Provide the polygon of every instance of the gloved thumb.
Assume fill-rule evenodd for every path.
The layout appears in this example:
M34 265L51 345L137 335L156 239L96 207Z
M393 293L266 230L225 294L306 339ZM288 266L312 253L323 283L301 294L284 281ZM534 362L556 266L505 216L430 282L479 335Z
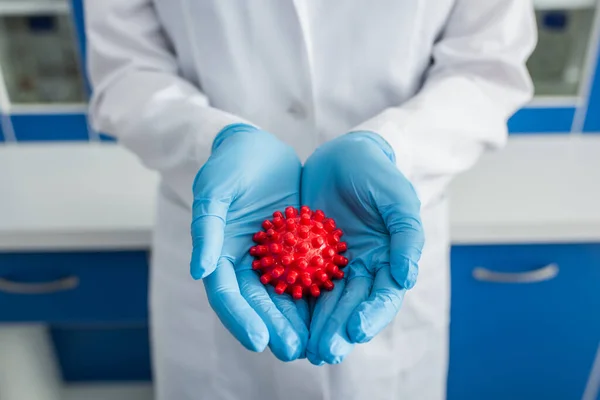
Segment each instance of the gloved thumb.
M201 279L212 273L215 269L223 248L224 236L224 232L226 224L226 218L230 203L229 199L196 198L193 203L191 231L193 247L190 265L190 270L191 274L194 279Z

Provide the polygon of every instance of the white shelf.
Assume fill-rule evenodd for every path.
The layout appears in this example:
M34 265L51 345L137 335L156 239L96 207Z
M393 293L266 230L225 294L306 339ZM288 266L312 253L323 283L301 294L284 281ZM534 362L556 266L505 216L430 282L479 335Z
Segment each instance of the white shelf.
M537 10L565 9L574 9L589 8L593 7L597 4L597 0L534 0L534 5Z
M10 106L10 114L35 114L39 113L44 114L78 113L86 113L88 109L88 103L33 103L29 104L17 103L12 103Z
M48 15L65 14L69 12L69 6L66 0L0 0L0 16Z

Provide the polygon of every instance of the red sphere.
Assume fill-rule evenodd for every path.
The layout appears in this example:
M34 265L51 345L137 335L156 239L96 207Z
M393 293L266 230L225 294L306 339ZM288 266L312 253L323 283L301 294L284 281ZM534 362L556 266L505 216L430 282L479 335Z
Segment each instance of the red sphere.
M279 211L273 212L273 220L265 220L262 224L263 229L255 234L253 240L258 244L250 249L250 254L256 258L251 265L253 269L260 272L260 281L264 284L274 285L276 293L280 294L287 292L297 299L307 296L319 297L321 289L332 290L334 286L333 280L342 279L345 273L339 268L344 268L348 263L348 259L340 254L347 250L347 243L339 241L343 233L336 225L334 220L326 217L322 210L311 211L307 206L302 206L299 214L297 209L293 207L287 207L284 214Z

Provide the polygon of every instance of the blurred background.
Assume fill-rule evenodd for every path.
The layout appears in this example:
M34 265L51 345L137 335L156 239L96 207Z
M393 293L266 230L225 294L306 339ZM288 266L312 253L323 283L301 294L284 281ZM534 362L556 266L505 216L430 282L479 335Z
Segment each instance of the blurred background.
M148 267L156 178L109 136L91 130L85 119L89 89L85 76L85 44L82 0L0 0L0 400L77 399L152 399L147 302ZM505 152L488 155L471 171L455 181L451 187L452 309L448 395L451 400L512 399L571 399L600 400L600 30L597 0L535 0L540 42L528 64L535 83L536 98L509 120L510 140Z

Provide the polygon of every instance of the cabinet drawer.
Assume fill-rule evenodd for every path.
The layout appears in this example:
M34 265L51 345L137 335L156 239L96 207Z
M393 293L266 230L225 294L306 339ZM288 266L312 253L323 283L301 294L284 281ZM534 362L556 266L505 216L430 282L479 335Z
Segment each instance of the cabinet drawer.
M579 399L583 395L600 339L600 245L584 245L459 246L452 249L452 293L450 355L448 386L449 400L484 399L488 400L503 399Z
M43 321L54 323L72 322L81 323L114 322L144 322L147 318L148 259L146 252L83 252L81 253L34 253L0 254L0 322Z

